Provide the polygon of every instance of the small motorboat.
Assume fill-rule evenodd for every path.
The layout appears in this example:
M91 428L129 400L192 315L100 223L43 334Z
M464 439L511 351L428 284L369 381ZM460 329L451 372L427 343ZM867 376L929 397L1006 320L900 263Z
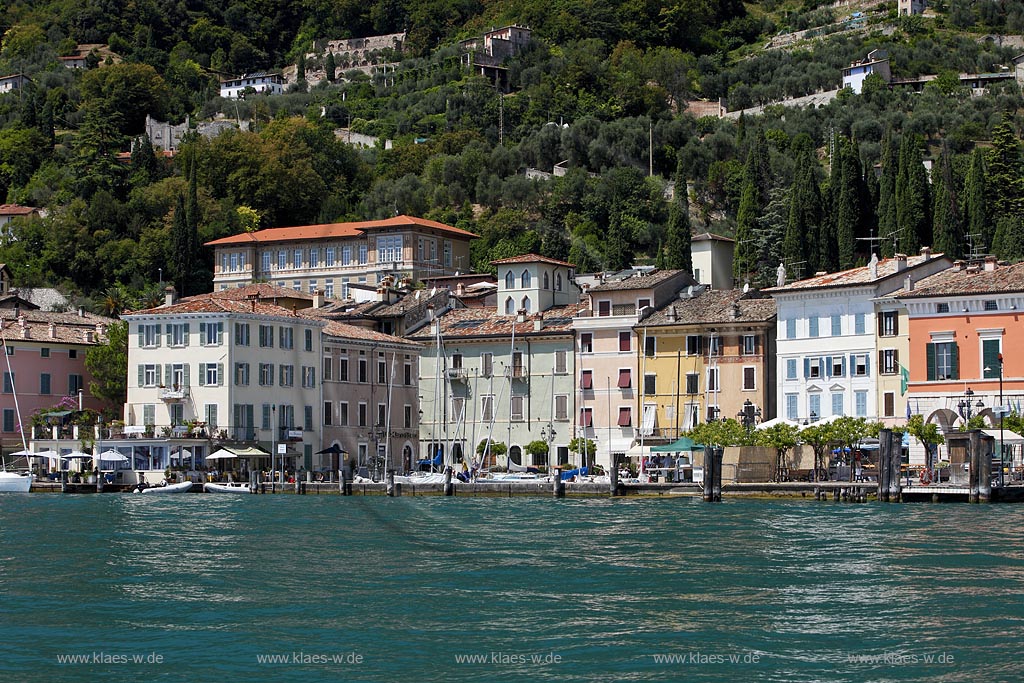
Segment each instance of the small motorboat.
M183 493L189 491L192 487L192 481L180 482L182 483L169 484L165 482L161 482L161 484L149 486L140 485L133 490L133 493L152 494L162 494Z
M0 492L8 492L25 493L29 492L34 479L34 475L27 473L21 473L3 470L0 473Z
M209 482L204 484L203 489L205 493L232 494L249 494L253 492L249 484L236 482L218 483Z

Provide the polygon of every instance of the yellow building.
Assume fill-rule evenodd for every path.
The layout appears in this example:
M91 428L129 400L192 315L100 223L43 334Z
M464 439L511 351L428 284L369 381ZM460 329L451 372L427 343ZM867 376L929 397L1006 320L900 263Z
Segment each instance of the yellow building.
M758 291L714 290L697 287L681 293L678 299L663 307L635 327L634 332L640 339L637 348L645 350L640 361L639 413L644 416L641 432L645 438L657 443L671 441L700 422L737 416L747 400L760 414L760 421L775 417L775 301Z

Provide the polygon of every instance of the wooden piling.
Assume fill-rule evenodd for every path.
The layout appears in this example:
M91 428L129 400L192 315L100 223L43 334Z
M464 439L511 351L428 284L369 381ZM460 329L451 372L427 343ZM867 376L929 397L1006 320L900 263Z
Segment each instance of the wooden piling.
M613 453L610 459L609 473L610 495L613 497L620 495L618 477L618 457Z
M561 478L561 473L559 469L555 468L553 471L553 496L556 498L564 498L566 493L565 488L565 483Z
M709 445L704 447L703 460L703 481L702 483L703 497L704 502L713 502L713 480L714 458L713 447Z
M979 446L978 451L979 467L978 482L979 496L978 503L990 503L992 495L991 475L992 463L992 452L989 447L989 440L981 440L979 431Z
M900 502L902 493L901 475L902 453L902 434L895 432L890 432L890 457L889 480L889 498L890 502Z
M969 437L969 473L968 477L969 487L969 503L979 503L979 495L981 467L981 459L980 455L981 447L980 430L971 430Z
M712 489L713 501L720 502L722 498L722 467L724 448L719 446L714 449L713 459L714 467L714 475Z
M446 467L444 471L444 487L443 491L445 496L454 496L454 485L452 482L452 467Z
M395 497L395 471L390 469L386 473L386 495L389 497Z
M878 487L877 494L879 502L889 502L889 481L891 470L891 430L887 429L882 429L879 433L879 453L877 466L878 480Z

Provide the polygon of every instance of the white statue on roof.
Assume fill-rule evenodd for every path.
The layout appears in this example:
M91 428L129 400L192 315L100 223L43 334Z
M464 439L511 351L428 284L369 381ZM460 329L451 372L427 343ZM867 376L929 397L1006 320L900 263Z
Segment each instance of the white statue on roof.
M877 279L878 275L878 265L879 261L878 257L876 253L872 253L872 256L868 264L869 273L870 279Z
M786 269L784 263L780 263L776 271L777 277L777 286L781 287L785 285L786 277Z

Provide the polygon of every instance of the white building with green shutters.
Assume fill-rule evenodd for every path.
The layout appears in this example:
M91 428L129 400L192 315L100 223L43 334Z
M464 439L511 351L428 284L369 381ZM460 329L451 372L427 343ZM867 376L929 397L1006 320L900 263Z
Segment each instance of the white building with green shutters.
M214 443L257 445L268 453L284 443L289 466L316 469L315 451L321 450L322 399L320 370L324 321L295 315L294 291L268 292L268 285L258 285L175 300L171 289L163 306L122 315L128 326L128 391L124 411L125 433L171 437L204 432Z

